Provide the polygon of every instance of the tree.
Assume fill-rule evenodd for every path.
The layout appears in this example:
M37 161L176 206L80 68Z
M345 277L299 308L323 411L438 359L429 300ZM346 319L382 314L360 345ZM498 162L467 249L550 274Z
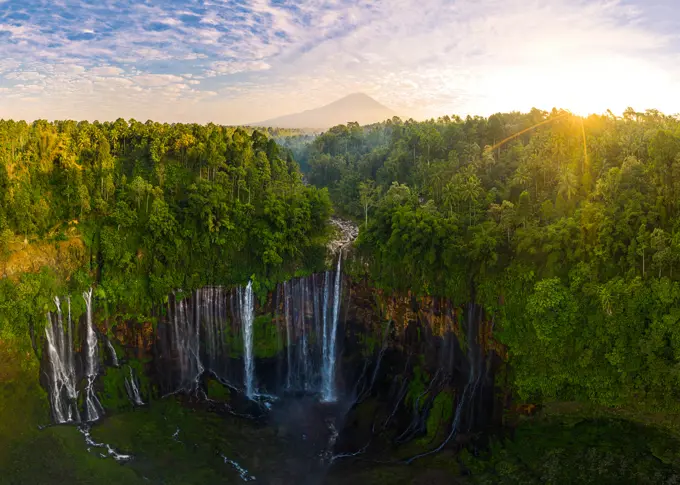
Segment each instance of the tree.
M521 221L524 227L526 228L527 222L531 214L531 210L530 197L528 191L524 190L520 195L518 204L517 209L517 214Z
M9 251L9 247L14 235L11 229L7 228L1 229L0 227L0 256L5 256Z
M637 254L642 257L642 275L644 279L646 272L646 252L650 246L650 235L646 228L646 227L643 223L639 228L636 239L637 245Z
M568 167L564 166L560 172L559 177L558 193L563 196L565 196L568 201L577 193L577 182L576 177L572 171Z
M368 225L368 212L369 208L375 204L379 196L379 188L376 187L374 181L366 181L359 184L360 201L364 209L365 221L365 227L369 226Z
M137 205L137 207L139 210L142 199L147 192L147 182L140 176L136 176L130 184L129 188Z
M489 211L493 216L502 232L506 234L508 243L510 243L511 232L514 228L516 219L517 218L515 205L511 202L507 200L503 200L502 204L491 204Z

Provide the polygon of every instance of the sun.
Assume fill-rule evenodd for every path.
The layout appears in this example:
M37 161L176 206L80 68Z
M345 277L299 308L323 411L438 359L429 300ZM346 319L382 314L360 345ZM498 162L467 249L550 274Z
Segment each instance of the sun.
M608 110L620 115L630 106L641 112L646 109L656 109L671 114L680 111L677 90L667 72L643 61L614 56L566 61L557 59L537 65L506 66L495 71L481 88L486 90L485 105L494 112L519 110L527 111L534 107L549 111L554 107L564 109L581 116L604 113Z

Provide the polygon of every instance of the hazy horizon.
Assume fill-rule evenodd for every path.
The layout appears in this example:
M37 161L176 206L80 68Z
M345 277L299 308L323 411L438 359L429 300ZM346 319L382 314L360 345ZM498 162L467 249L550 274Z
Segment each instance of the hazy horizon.
M41 119L114 120L118 118L175 122L245 124L318 108L353 93L363 92L404 118L422 119L454 114L487 116L499 112L562 108L578 114L602 113L609 109L619 115L628 105L637 110L656 109L668 114L680 113L680 19L671 0L614 0L525 2L517 0L448 1L437 0L427 3L405 0L390 2L313 0L300 5L286 1L252 0L241 5L233 1L186 2L150 2L146 5L108 0L97 3L55 4L42 1L0 0L0 119Z

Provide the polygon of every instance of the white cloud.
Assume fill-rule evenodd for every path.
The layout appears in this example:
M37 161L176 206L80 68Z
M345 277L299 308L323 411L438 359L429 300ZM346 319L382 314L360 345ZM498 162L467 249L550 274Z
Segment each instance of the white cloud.
M262 61L242 62L235 62L219 61L211 64L211 69L216 74L232 74L249 71L262 71L270 69L272 67L267 63Z
M3 44L0 71L3 98L17 100L0 107L0 116L26 117L42 109L38 117L115 118L119 116L174 121L178 116L195 121L246 122L317 106L354 91L364 91L405 116L435 116L443 114L488 114L501 110L562 107L584 111L632 105L637 108L656 107L665 111L680 111L680 64L673 29L657 32L649 17L653 0L635 5L621 0L550 0L527 2L523 0L315 0L274 4L271 0L248 0L240 3L238 12L230 1L186 2L180 9L162 1L139 3L126 10L112 0L103 0L95 7L83 3L78 10L57 2L32 13L29 22L0 25L13 42ZM30 110L23 109L19 101L30 91L42 101ZM150 21L167 25L163 31L148 30ZM71 22L58 14L65 9L77 17ZM187 14L198 20L183 22ZM90 33L85 39L73 34Z
M90 69L89 71L91 74L99 76L117 76L122 74L125 72L121 68L112 66L100 66Z
M42 79L45 77L44 75L34 71L16 71L5 75L5 79L24 81Z
M168 74L143 74L132 77L132 80L141 86L146 87L154 87L165 86L169 85L173 83L178 83L183 81L183 78L179 76Z

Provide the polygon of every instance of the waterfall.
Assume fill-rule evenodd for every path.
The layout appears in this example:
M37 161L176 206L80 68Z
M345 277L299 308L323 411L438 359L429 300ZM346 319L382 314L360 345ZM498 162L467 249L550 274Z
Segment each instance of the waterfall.
M200 359L200 342L199 315L193 315L189 308L186 298L179 300L175 294L173 309L173 313L171 321L173 336L173 350L176 355L177 363L177 369L179 376L179 389L183 389L187 391L191 391L196 389L198 385L198 380L204 370L203 366ZM196 305L196 313L200 312L198 305Z
M48 365L45 372L48 378L48 391L54 422L61 423L76 421L80 420L77 404L75 362L73 352L73 340L70 299L67 299L68 305L68 329L64 328L60 299L56 296L54 300L57 307L57 312L56 316L48 312L47 317L46 336L48 360Z
M291 337L291 326L290 301L291 297L290 292L290 282L283 283L284 299L284 318L286 325L286 344L287 366L287 378L286 389L290 390L292 386L292 351L291 346L292 342Z
M85 301L87 310L86 332L85 361L87 382L86 387L86 396L85 400L86 406L86 417L87 421L94 421L98 420L103 410L94 390L94 382L97 376L99 370L97 337L93 326L92 315L92 287L82 295Z
M342 253L340 250L335 276L332 315L332 319L330 323L330 328L327 327L328 289L330 282L330 275L327 274L327 283L324 292L324 343L323 347L324 348L322 382L323 382L322 397L323 401L332 402L336 400L335 379L336 351L337 329L341 296L341 269Z
M243 336L244 352L244 381L247 398L252 398L254 395L254 373L253 350L253 331L254 309L254 304L252 286L252 281L250 281L245 289L239 287L239 308L240 312Z
M106 343L109 350L112 361L113 366L115 367L119 367L119 363L115 349L108 338L106 338Z
M126 391L130 400L134 405L139 406L145 405L141 397L138 384L132 368L130 365L129 370L130 376L125 378L125 385Z
M307 304L307 281L303 281L301 285L301 295L300 320L300 332L302 336L301 349L301 360L302 366L301 379L305 391L309 391L311 387L311 372L309 348L309 338L307 328L307 323L306 318L307 314L306 310Z
M456 436L460 429L460 425L465 408L472 400L472 405L483 374L484 360L478 340L479 332L480 308L471 302L468 306L468 311L467 318L468 326L466 330L468 350L469 376L461 397L456 407L454 416L449 434L437 448L414 456L405 461L407 465L420 458L439 452Z
M323 317L322 352L322 363L323 367L322 380L322 388L324 399L329 387L328 378L326 371L326 362L328 361L329 351L329 343L328 308L329 296L330 290L331 272L326 270L324 280L324 289Z
M199 378L205 371L227 385L235 379L242 382L244 392L250 399L258 395L258 389L276 389L282 391L318 394L321 399L331 402L337 399L335 380L336 369L338 328L342 288L342 256L339 256L336 267L324 273L298 278L281 283L276 294L282 296L281 313L273 319L281 325L268 330L266 338L272 337L272 331L279 332L275 337L279 345L279 374L275 379L269 370L270 363L266 362L259 380L255 367L255 305L252 281L231 291L218 286L204 287L195 291L191 298L180 298L180 290L169 300L168 307L167 337L161 340L166 346L161 354L169 360L168 367L173 370L168 382L171 392L184 391L192 392L199 389ZM230 367L237 357L229 346L235 344L242 349L243 367L239 370ZM235 343L232 338L237 336L241 332Z
M228 360L228 353L226 347L225 322L227 322L226 301L226 296L223 287L206 287L196 291L196 305L199 309L199 314L203 328L204 353L205 357L205 367L217 375L226 379L223 370Z

